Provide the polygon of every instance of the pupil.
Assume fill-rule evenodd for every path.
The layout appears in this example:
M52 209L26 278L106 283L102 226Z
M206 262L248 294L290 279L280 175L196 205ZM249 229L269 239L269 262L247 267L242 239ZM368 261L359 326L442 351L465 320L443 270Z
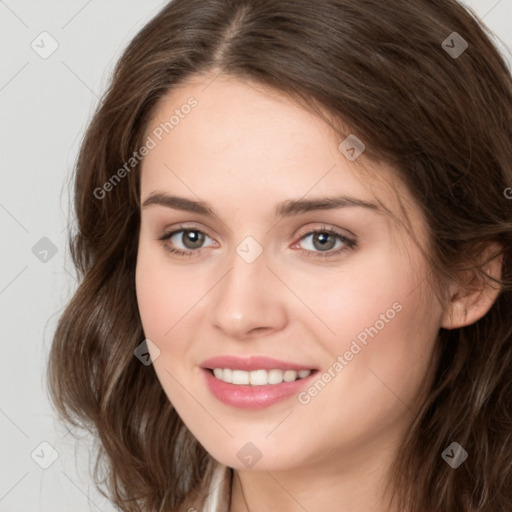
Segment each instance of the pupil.
M334 247L335 243L334 237L333 237L328 233L320 233L315 235L313 241L313 245L318 249L331 249ZM318 240L322 241L318 247L315 242ZM330 244L327 240L330 236L331 238L331 242Z
M183 242L186 247L191 249L200 247L204 241L204 235L198 231L186 230L183 235Z

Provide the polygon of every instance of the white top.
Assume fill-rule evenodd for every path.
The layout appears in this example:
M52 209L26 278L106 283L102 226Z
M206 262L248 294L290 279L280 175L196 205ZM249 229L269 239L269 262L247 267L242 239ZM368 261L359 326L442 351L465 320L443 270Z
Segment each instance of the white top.
M209 490L209 494L204 506L203 512L229 512L229 508L231 489L231 472L229 467L218 462L215 467Z

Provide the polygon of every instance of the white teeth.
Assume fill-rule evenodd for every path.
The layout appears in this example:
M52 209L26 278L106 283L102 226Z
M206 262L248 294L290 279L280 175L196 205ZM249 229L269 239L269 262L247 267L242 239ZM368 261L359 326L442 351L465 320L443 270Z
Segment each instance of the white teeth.
M297 379L297 373L296 371L288 370L284 372L283 380L286 382L291 382Z
M249 383L249 373L245 371L237 370L233 370L232 373L232 382L233 384L244 385L248 385Z
M251 385L266 385L268 382L268 375L266 371L264 370L257 370L249 372L249 380Z
M268 372L268 384L278 384L282 382L283 382L283 371L278 369L273 369L269 371Z
M238 385L248 385L257 386L271 384L279 384L283 382L290 382L307 377L311 374L311 370L302 370L298 371L288 370L285 371L277 369L266 370L262 369L248 372L242 370L238 370L215 368L213 370L214 376L218 379L228 383L232 383Z

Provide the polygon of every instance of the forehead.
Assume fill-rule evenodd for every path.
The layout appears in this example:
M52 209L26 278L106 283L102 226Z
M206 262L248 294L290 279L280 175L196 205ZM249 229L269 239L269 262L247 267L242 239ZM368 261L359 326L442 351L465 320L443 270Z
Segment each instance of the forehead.
M309 167L313 170L325 166L326 161L333 163L336 156L336 140L322 121L298 106L284 96L273 96L260 90L254 85L231 79L217 77L213 82L191 83L171 92L158 106L147 130L149 135L160 127L169 132L164 131L162 140L146 160L146 166L170 153L175 161L185 156L190 163L209 161L209 169L238 172L247 171L260 176L273 173L276 179L279 171L302 162L301 168ZM190 98L195 98L197 105L178 120L176 114L173 120L176 124L172 128L165 124L178 110L190 110L185 107Z
M275 203L292 198L333 194L345 194L369 201L375 201L375 196L391 210L401 215L396 199L397 186L408 204L413 204L406 190L398 183L394 171L384 164L370 170L369 162L364 160L364 153L353 163L337 148L342 140L323 119L302 107L284 94L264 88L256 84L231 77L206 75L194 77L184 84L168 93L158 104L146 129L146 136L155 140L155 146L144 159L142 164L141 197L156 192L179 191L190 197L199 196L214 204L224 205L238 202L245 207L272 208Z

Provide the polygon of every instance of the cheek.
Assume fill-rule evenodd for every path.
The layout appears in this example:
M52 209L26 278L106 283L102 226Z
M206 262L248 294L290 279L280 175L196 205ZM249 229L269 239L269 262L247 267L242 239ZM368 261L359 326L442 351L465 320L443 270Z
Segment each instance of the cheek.
M176 383L184 380L183 376L189 372L189 358L187 352L189 345L183 330L189 320L187 313L199 299L201 291L196 286L192 287L183 272L172 269L166 260L165 250L148 247L142 243L139 247L135 276L136 292L138 306L145 337L150 340L154 346L149 345L153 367L163 389L171 402L176 406L186 401L187 397L183 395L181 387Z
M314 381L299 398L304 407L300 409L300 422L306 424L314 417L323 416L327 439L335 438L348 445L370 437L389 426L412 418L418 407L423 381L428 388L434 365L429 366L430 356L435 345L437 328L433 316L428 317L428 310L419 293L409 293L395 287L392 291L355 296L346 305L334 327L337 336L317 337L318 345L322 344L329 354L318 379L323 382ZM298 433L301 425L297 425Z
M424 379L429 379L429 373L433 368L431 357L436 344L439 325L440 308L434 302L427 302L424 294L417 290L402 298L401 302L402 310L372 338L369 338L366 364L369 369L374 371L374 376L382 381L382 385L387 387L389 392L394 394L406 404L411 404L415 402L414 396L419 392Z
M391 253L387 259L383 254L376 262L369 261L323 282L323 287L319 283L307 282L301 292L310 299L308 305L331 331L315 338L328 354L325 367L330 368L341 355L344 360L342 369L335 375L345 375L334 387L355 384L359 389L366 388L365 396L373 396L377 399L384 394L389 394L393 399L393 392L404 400L413 397L424 376L428 373L430 359L437 337L442 311L441 306L427 293L426 270L422 265L413 266L408 256L401 258Z
M389 287L380 289L372 294L355 296L346 309L343 322L338 322L338 344L330 343L330 352L334 355L333 362L340 354L343 358L343 368L332 391L338 396L351 396L351 390L357 390L356 401L361 401L361 414L369 414L365 409L370 403L375 410L371 414L373 418L392 410L398 413L414 409L424 379L429 380L431 367L430 360L437 338L438 324L436 316L439 312L435 304L428 303L423 292L416 290L411 293L411 288L389 283ZM358 404L352 404L358 410Z
M175 325L179 322L201 297L206 291L203 279L194 278L192 285L190 278L185 270L171 266L164 248L149 248L142 242L139 248L135 277L136 291L138 306L145 334L148 338L163 341L170 338Z
M394 323L399 315L395 309L414 298L410 292L417 284L416 271L401 264L391 252L379 251L379 254L369 254L349 260L338 268L322 269L312 272L298 272L294 269L284 270L283 278L303 304L290 300L289 305L291 314L295 314L297 321L309 324L314 338L329 346L331 353L337 353L350 345L351 340L361 333L363 340L365 329L377 322L380 331L383 326L380 317L388 311L386 319ZM400 279L395 277L401 267Z
M139 255L137 263L135 279L137 300L142 323L146 337L151 338L159 338L164 332L164 326L171 319L167 319L166 310L172 311L173 304L168 302L171 297L166 293L166 287L162 280L158 278L159 274L154 267L148 264L148 259L144 257L144 251L139 251Z

